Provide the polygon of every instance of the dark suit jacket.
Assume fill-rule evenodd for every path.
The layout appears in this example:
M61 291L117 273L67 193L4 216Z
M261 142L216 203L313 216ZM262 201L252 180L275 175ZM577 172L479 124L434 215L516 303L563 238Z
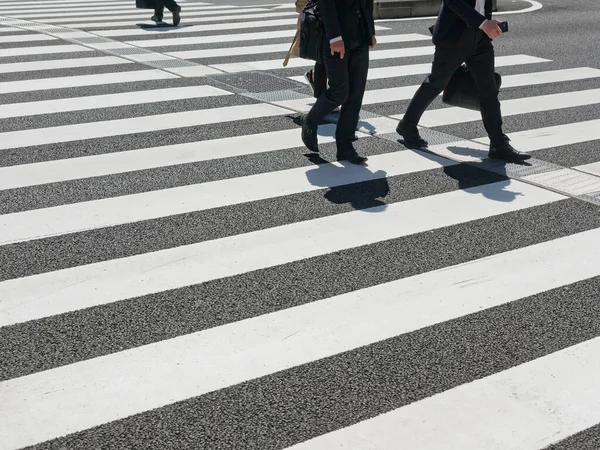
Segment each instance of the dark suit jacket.
M476 0L442 0L441 6L433 32L433 43L436 45L453 44L457 43L466 28L478 29L485 19L491 19L492 15L492 0L486 0L485 5L485 17L475 10Z
M318 0L319 10L324 23L328 41L341 35L347 46L360 40L363 35L360 30L362 26L365 31L364 35L370 45L371 37L375 35L375 27L373 13L373 0ZM364 7L365 8L361 8L361 1Z

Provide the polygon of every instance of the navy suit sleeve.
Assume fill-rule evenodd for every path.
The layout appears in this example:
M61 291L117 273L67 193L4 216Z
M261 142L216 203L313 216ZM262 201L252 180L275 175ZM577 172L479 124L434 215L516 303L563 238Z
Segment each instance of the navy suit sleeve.
M475 10L475 8L470 6L462 0L444 0L444 1L448 8L452 11L471 28L478 28L485 21L485 17Z
M336 4L336 0L318 0L319 11L323 20L328 41L342 35L342 31L340 23Z

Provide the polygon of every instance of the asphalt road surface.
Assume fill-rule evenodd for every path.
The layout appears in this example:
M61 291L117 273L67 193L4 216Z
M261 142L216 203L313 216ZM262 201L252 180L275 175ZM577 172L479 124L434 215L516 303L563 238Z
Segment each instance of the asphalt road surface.
M600 3L596 0L500 1L497 17L509 21L509 32L495 41L505 130L515 147L534 155L529 166L505 164L488 160L486 135L478 114L435 101L423 117L422 130L431 144L428 152L405 149L394 130L414 91L429 71L433 49L427 28L434 19L379 21L356 146L369 160L366 167L335 160L335 113L320 128L321 153L310 156L302 144L296 118L314 102L303 76L312 63L296 58L281 66L296 29L293 2L246 1L184 2L180 27L150 22L151 10L135 10L133 0L0 0L0 449L346 449L368 450L599 449L600 441L600 49L597 43Z

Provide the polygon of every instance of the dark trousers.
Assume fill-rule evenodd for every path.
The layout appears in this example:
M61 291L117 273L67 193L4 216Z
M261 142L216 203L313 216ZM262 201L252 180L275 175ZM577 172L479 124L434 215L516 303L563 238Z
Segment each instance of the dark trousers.
M326 68L323 63L315 63L314 70L313 69L314 94L315 98L319 98L321 94L323 94L327 89L327 79Z
M342 60L337 52L332 56L328 45L324 51L324 63L329 84L328 88L316 101L307 116L308 123L315 125L319 123L336 108L341 105L341 108L337 125L335 138L338 147L350 145L354 139L356 127L358 123L361 106L366 86L369 63L369 50L366 44L353 49L346 49L345 55Z
M417 125L423 113L431 103L444 89L452 76L464 61L472 74L480 95L480 104L481 114L484 126L492 142L501 142L503 139L501 109L494 77L495 68L494 63L494 49L491 41L483 31L466 29L457 44L445 46L441 45L436 46L431 72L416 92L408 107L403 119L408 124Z
M175 0L156 0L156 4L155 13L157 16L162 17L163 15L164 9L166 6L168 10L172 12L176 9L178 5Z

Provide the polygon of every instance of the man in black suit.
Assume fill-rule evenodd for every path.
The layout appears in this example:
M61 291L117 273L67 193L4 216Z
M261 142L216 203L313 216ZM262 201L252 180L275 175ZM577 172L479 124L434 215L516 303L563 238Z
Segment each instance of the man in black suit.
M324 23L326 34L323 57L329 83L329 88L320 96L304 119L302 130L302 140L309 150L318 152L317 126L328 114L341 105L336 131L337 159L343 159L356 164L363 164L367 158L358 155L352 144L354 138L367 80L369 61L369 48L373 48L376 44L373 14L373 0L319 0L318 7Z
M452 76L462 63L466 62L480 93L481 116L487 133L490 139L489 157L516 162L527 160L531 156L517 151L509 144L509 138L503 133L501 111L495 81L494 52L492 40L502 34L497 21L492 19L492 0L442 0L441 8L433 32L433 41L435 51L431 74L427 77L415 94L397 128L397 132L404 137L406 147L426 147L427 143L418 132L417 125L423 113L431 103L445 88Z

